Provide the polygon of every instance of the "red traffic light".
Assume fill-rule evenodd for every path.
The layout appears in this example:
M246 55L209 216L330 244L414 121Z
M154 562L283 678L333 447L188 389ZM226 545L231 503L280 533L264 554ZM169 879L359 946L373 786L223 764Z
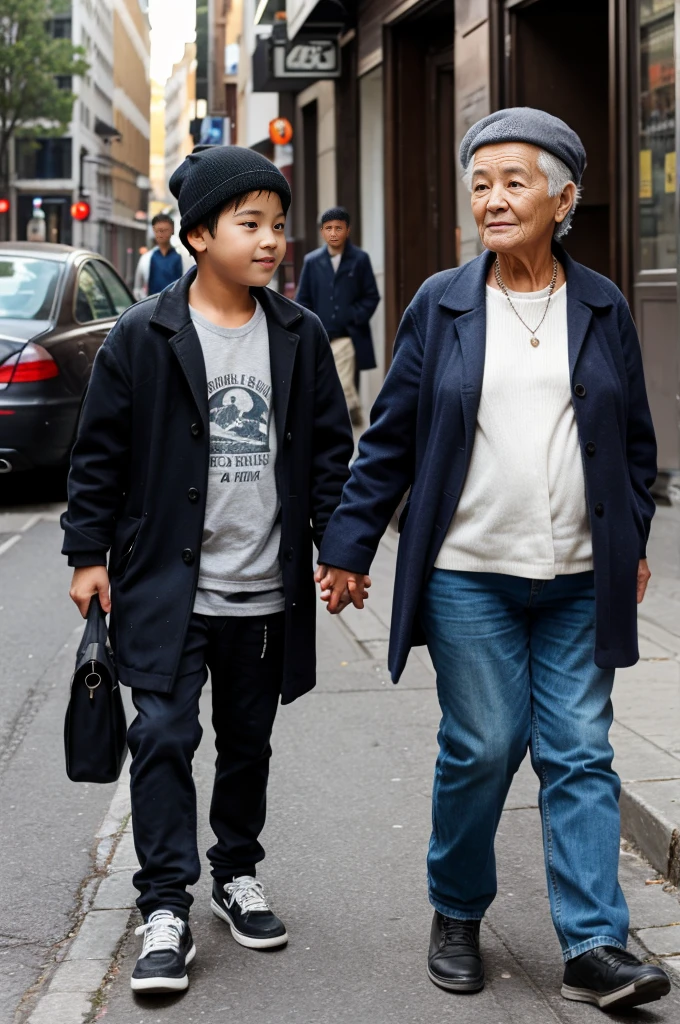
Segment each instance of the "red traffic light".
M10 209L10 201L6 198L0 198L0 214L8 213Z
M85 221L89 218L91 210L89 203L82 200L72 204L70 212L73 219L79 221Z

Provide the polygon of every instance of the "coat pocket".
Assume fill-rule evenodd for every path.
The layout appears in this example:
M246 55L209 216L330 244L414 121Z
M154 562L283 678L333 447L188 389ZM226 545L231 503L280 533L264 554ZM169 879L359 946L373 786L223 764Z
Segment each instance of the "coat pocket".
M116 578L122 576L128 566L132 556L143 520L135 517L125 517L119 522L109 560L109 575Z

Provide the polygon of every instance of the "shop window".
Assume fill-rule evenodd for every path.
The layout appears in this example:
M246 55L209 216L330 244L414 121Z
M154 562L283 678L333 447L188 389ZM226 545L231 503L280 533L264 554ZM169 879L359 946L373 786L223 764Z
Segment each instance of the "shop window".
M640 271L673 268L677 266L675 207L676 178L675 117L674 4L674 0L640 0L640 138L639 161L639 199Z

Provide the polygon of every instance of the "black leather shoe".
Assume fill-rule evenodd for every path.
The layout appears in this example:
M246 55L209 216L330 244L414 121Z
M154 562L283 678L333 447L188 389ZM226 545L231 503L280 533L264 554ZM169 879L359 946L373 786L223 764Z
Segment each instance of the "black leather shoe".
M153 994L178 992L186 990L190 984L186 968L195 957L196 951L188 924L174 915L173 911L161 909L151 914L147 922L136 929L135 934L144 936L142 953L138 959L131 978L131 989L140 994Z
M477 992L483 988L485 982L484 967L479 944L480 920L459 920L447 917L436 911L432 923L428 961L428 975L435 984L445 989L458 992Z
M616 1011L658 1000L670 992L671 986L669 978L661 968L642 962L632 954L613 946L599 946L568 961L566 965L561 993L564 998L576 1001L591 1003L606 1011Z

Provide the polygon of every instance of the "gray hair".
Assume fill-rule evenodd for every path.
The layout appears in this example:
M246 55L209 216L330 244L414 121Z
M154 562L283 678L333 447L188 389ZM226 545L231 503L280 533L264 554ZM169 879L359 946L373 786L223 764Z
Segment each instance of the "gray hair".
M545 175L548 185L548 196L553 197L561 195L568 183L573 182L573 176L565 163L553 154L541 149L538 156L537 165L540 171ZM570 211L562 222L556 225L554 235L557 240L563 237L570 231L575 212L582 195L582 186L576 186L574 201ZM474 165L474 156L463 171L463 182L472 193L472 180Z

